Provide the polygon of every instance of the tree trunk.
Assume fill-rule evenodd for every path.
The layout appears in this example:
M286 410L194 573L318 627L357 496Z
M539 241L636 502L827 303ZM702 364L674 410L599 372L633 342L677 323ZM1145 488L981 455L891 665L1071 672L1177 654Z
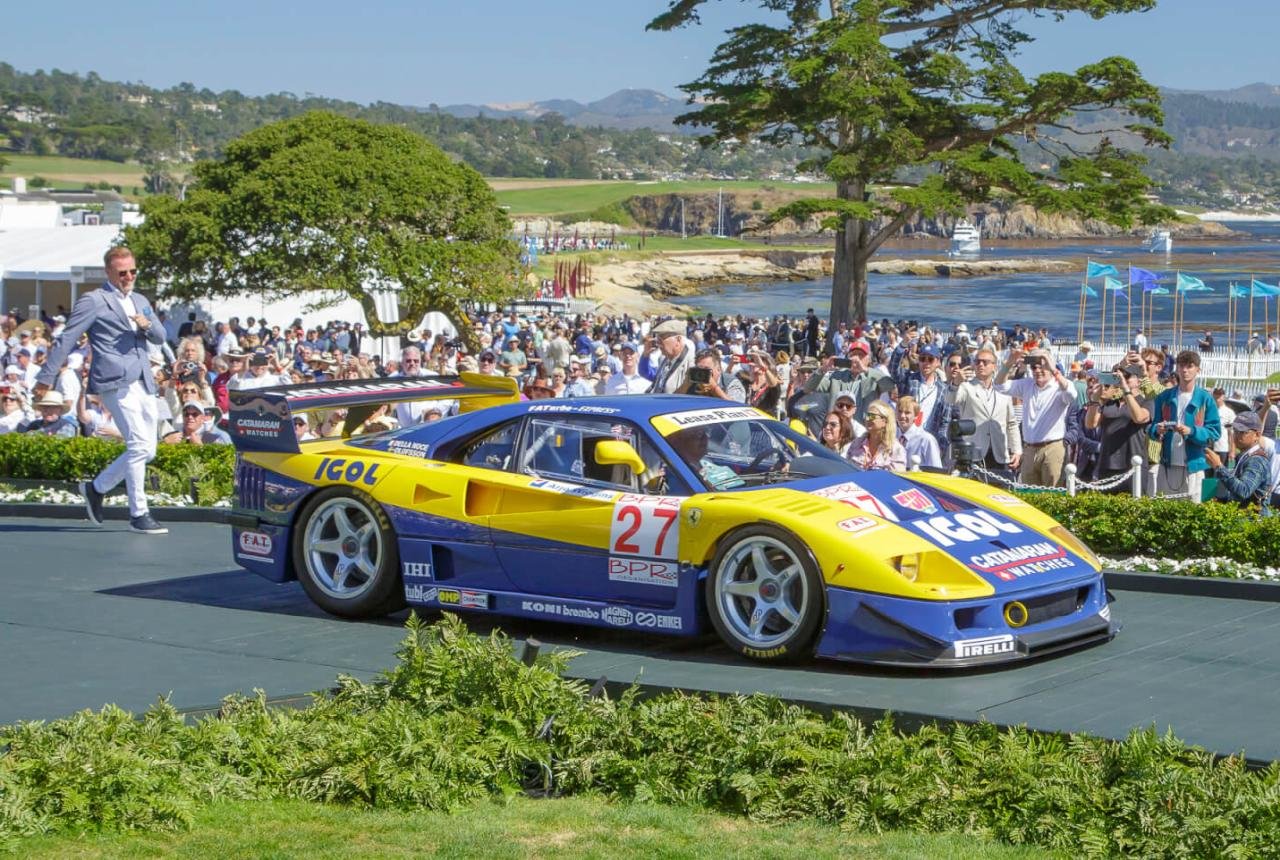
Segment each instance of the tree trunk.
M865 318L867 313L867 261L871 253L867 247L872 223L859 219L847 219L836 232L836 244L833 269L833 280L828 329L829 335L835 331L839 323L851 323ZM840 182L837 186L837 198L860 201L864 199L864 187L859 183Z

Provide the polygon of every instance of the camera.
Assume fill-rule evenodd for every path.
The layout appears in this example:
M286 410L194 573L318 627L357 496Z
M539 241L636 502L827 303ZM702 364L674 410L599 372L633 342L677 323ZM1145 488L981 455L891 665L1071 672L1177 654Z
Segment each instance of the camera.
M694 365L689 370L687 376L687 380L689 384L688 393L694 395L705 395L707 387L711 381L711 369Z
M183 383L199 382L204 376L203 368L197 362L191 361L186 361L179 367L179 380Z
M976 432L976 422L970 419L953 418L946 429L956 470L963 476L967 475L971 472L975 462L975 449L973 443L966 440Z
M850 369L852 365L850 358L835 358L833 362L834 367L838 369Z

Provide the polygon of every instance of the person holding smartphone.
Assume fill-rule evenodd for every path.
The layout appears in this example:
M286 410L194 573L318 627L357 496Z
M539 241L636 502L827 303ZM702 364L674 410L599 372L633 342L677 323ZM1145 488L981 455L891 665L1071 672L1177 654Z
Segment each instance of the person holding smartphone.
M1192 503L1200 504L1204 473L1208 465L1205 453L1222 434L1220 417L1212 395L1197 385L1200 368L1200 356L1196 351L1186 350L1177 355L1175 362L1177 385L1162 392L1155 398L1152 423L1148 426L1147 435L1160 443L1160 457L1156 480L1156 494L1165 495L1189 494Z
M1101 480L1129 471L1133 456L1139 456L1145 465L1147 458L1147 444L1146 429L1151 419L1152 401L1142 396L1141 383L1145 370L1139 364L1119 366L1116 372L1101 373L1096 381L1091 380L1087 390L1087 403L1084 421L1086 430L1102 429L1095 477ZM1127 492L1129 487L1122 483L1112 491L1118 493Z

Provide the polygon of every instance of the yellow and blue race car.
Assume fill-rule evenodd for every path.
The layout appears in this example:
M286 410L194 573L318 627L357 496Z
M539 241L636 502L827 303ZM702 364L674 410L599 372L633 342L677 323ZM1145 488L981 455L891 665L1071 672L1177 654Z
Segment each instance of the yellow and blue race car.
M861 471L802 434L750 407L697 396L649 395L520 401L511 380L468 374L449 377L336 382L232 393L230 425L237 454L233 544L238 563L277 582L297 578L313 601L332 614L356 618L378 616L412 605L687 636L713 629L733 651L764 662L820 657L896 666L969 667L1012 661L1108 640L1117 633L1097 559L1071 532L1027 503L981 483L932 472ZM349 435L380 405L425 400L456 400L463 410L455 417L365 436ZM343 409L344 437L298 443L293 418L302 412Z

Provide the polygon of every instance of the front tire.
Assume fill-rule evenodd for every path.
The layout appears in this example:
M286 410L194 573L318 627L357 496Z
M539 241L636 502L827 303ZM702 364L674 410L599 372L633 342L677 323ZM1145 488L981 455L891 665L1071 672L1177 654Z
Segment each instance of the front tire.
M330 487L316 494L306 505L300 514L293 532L292 556L297 576L308 596L325 611L338 616L359 619L380 617L403 608L405 604L396 536L389 520L380 505L364 492L346 487Z
M790 662L808 657L825 613L825 593L818 567L807 548L791 534L779 528L762 524L737 529L721 540L706 581L706 602L712 625L726 645L742 655L764 662Z

